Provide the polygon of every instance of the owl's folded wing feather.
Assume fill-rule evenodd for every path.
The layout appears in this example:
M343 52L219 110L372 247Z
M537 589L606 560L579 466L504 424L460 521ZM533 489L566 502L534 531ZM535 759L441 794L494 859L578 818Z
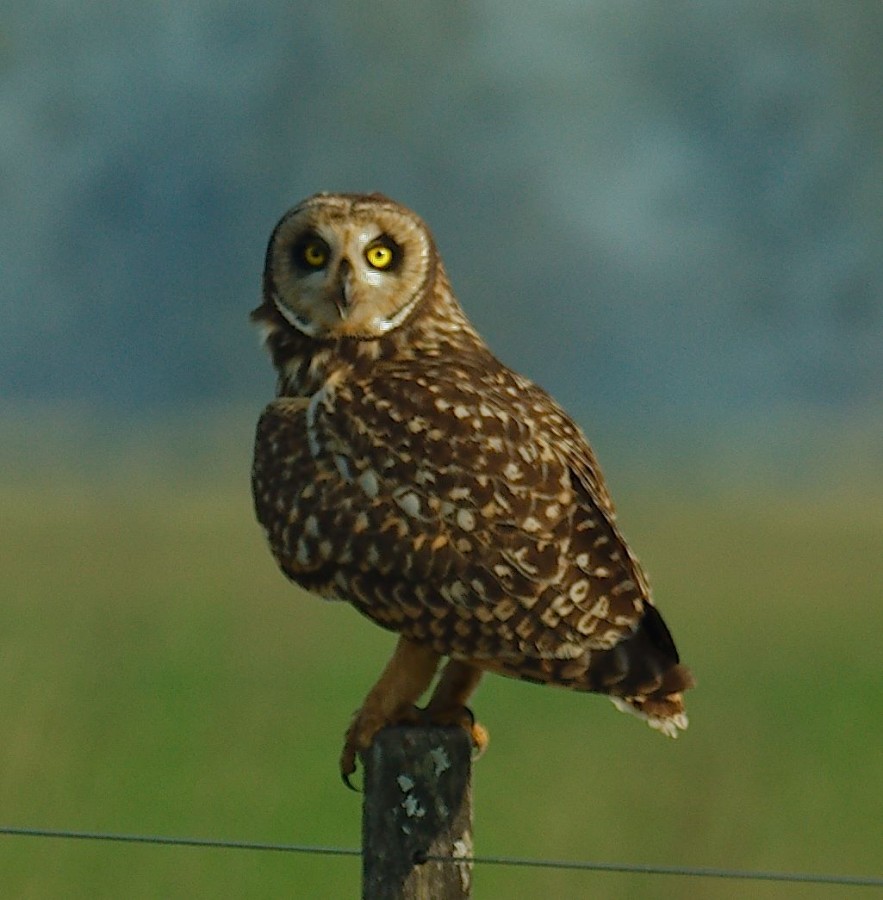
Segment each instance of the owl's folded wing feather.
M613 524L609 500L590 451L575 426L556 412L561 441L553 448L531 415L532 397L522 388L523 415L511 415L511 396L503 404L487 386L480 394L459 388L456 401L444 400L430 388L443 373L434 373L423 386L411 379L398 385L387 375L383 402L372 394L370 383L344 383L308 399L281 398L268 406L259 423L254 475L256 509L281 568L295 581L321 595L348 600L381 625L436 646L440 652L478 659L571 659L590 649L611 648L635 629L648 598L644 579Z

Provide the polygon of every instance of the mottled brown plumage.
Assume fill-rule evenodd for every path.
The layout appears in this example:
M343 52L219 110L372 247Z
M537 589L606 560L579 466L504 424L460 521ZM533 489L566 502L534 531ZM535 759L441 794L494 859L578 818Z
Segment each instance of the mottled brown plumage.
M645 577L617 528L613 507L593 453L578 427L544 390L500 364L473 329L453 295L429 231L415 215L380 195L314 195L286 214L274 231L267 251L263 303L254 311L279 375L278 398L265 409L258 426L253 475L255 507L279 566L290 579L322 597L348 601L371 620L401 635L397 654L349 729L342 764L345 777L353 770L355 756L384 724L415 717L413 705L428 686L441 656L451 660L428 706L431 721L471 723L463 708L482 671L602 693L672 737L687 724L681 692L693 683L652 600ZM487 738L478 725L472 728L478 744Z

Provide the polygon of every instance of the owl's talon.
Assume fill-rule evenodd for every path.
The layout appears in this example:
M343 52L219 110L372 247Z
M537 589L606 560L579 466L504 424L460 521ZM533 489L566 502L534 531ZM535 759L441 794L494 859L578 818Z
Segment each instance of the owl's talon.
M416 724L420 719L420 710L413 706L405 706L395 716L387 719L364 707L355 713L351 724L346 733L343 749L340 758L340 774L345 786L351 790L361 792L359 788L354 786L350 780L352 775L356 772L358 755L370 747L377 733L384 727L403 724Z
M361 792L359 788L354 785L350 779L357 769L356 760L356 752L355 747L349 740L348 734L340 759L340 772L342 781L347 788L355 792Z
M473 744L472 757L473 761L479 759L485 752L489 743L489 733L485 727L478 722L474 722L469 733Z
M346 773L348 772L341 771L341 778L345 786L350 790L357 793L362 793L361 789L353 784L351 780L351 776L355 771L355 766L352 772Z
M486 728L477 721L471 709L465 705L452 707L440 710L433 710L431 704L424 712L423 720L429 724L441 726L460 726L469 736L473 746L472 759L475 760L481 757L489 744L489 734Z

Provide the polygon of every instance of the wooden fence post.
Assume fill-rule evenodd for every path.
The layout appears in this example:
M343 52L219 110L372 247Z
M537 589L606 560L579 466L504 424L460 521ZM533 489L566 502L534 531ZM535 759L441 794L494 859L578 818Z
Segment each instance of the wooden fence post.
M462 900L471 896L472 863L455 861L472 857L471 741L462 728L401 726L383 729L362 757L364 768L364 792L362 818L363 900Z

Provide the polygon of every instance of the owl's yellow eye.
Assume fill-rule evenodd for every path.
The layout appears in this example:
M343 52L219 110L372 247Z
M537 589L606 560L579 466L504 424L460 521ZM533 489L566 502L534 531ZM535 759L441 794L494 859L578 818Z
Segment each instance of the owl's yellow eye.
M366 258L370 265L378 269L385 269L392 263L393 255L391 249L385 246L380 245L369 248L366 252Z
M322 268L327 262L329 253L327 246L323 241L314 239L309 241L302 247L301 256L304 263L311 268Z
M380 270L385 270L391 268L397 259L397 255L396 248L387 241L377 242L368 247L365 253L365 257L368 263L374 268Z

